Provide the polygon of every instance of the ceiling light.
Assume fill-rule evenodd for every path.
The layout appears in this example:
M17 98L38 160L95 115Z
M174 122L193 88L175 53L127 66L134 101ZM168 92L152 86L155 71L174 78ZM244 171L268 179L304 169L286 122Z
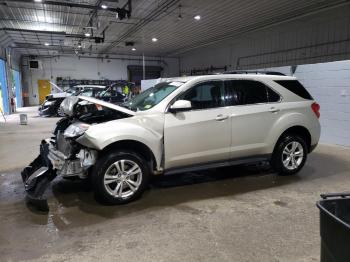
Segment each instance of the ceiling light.
M103 4L101 6L102 9L107 9L109 7L107 5Z
M42 2L42 0L34 0L34 2Z
M156 38L152 38L153 43L154 42L157 42L159 40Z
M201 16L199 15L197 15L193 18L198 21L199 20L201 19Z
M136 48L133 48L130 50L135 51L136 51Z
M44 44L45 46L49 46L51 45L47 42L45 42Z
M87 37L90 37L91 35L91 34L87 32L88 33L83 34Z

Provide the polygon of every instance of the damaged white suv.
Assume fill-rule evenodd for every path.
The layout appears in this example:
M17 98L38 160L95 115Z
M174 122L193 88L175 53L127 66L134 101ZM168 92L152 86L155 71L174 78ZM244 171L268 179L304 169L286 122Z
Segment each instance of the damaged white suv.
M270 74L247 73L198 76L168 79L143 92L122 106L118 106L92 98L84 97L69 97L60 105L67 116L58 122L53 137L42 142L40 156L22 171L22 175L29 198L33 202L43 200L42 194L49 183L56 175L66 178L77 177L83 179L90 178L97 197L110 204L120 204L129 202L140 196L145 189L151 175L176 173L267 160L279 174L293 174L299 171L305 163L307 156L316 146L320 137L319 106L301 84L293 77Z

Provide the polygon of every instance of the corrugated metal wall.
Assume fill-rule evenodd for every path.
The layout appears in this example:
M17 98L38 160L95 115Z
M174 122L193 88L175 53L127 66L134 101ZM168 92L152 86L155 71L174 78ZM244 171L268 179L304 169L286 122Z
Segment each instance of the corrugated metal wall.
M255 69L273 67L286 66L272 69L290 74L290 65L299 65L295 74L306 87L321 106L321 120L322 129L321 142L350 146L350 61L329 62L350 59L350 8L346 6L302 18L292 22L282 24L229 41L199 49L194 50L183 55L180 60L181 72L213 66L221 67L226 65L229 69Z
M211 66L221 66L226 65L231 69L236 69L263 68L267 67L300 64L316 63L350 59L350 8L348 4L347 6L330 10L301 18L258 31L247 34L241 37L203 48L197 49L186 53L181 56L181 71L191 70L189 69Z

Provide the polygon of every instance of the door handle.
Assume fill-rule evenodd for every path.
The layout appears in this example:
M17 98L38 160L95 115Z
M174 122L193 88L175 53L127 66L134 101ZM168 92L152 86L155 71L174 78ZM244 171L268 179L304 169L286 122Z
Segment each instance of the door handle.
M274 113L276 113L280 111L280 109L273 107L272 106L269 110L269 112Z
M226 115L221 114L217 115L218 116L214 119L217 121L222 121L228 119L228 116Z

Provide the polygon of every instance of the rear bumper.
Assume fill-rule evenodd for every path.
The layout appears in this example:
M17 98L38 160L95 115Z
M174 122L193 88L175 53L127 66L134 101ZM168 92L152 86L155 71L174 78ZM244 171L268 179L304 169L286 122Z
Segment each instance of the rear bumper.
M318 143L315 144L310 146L309 153L313 152L318 145Z

